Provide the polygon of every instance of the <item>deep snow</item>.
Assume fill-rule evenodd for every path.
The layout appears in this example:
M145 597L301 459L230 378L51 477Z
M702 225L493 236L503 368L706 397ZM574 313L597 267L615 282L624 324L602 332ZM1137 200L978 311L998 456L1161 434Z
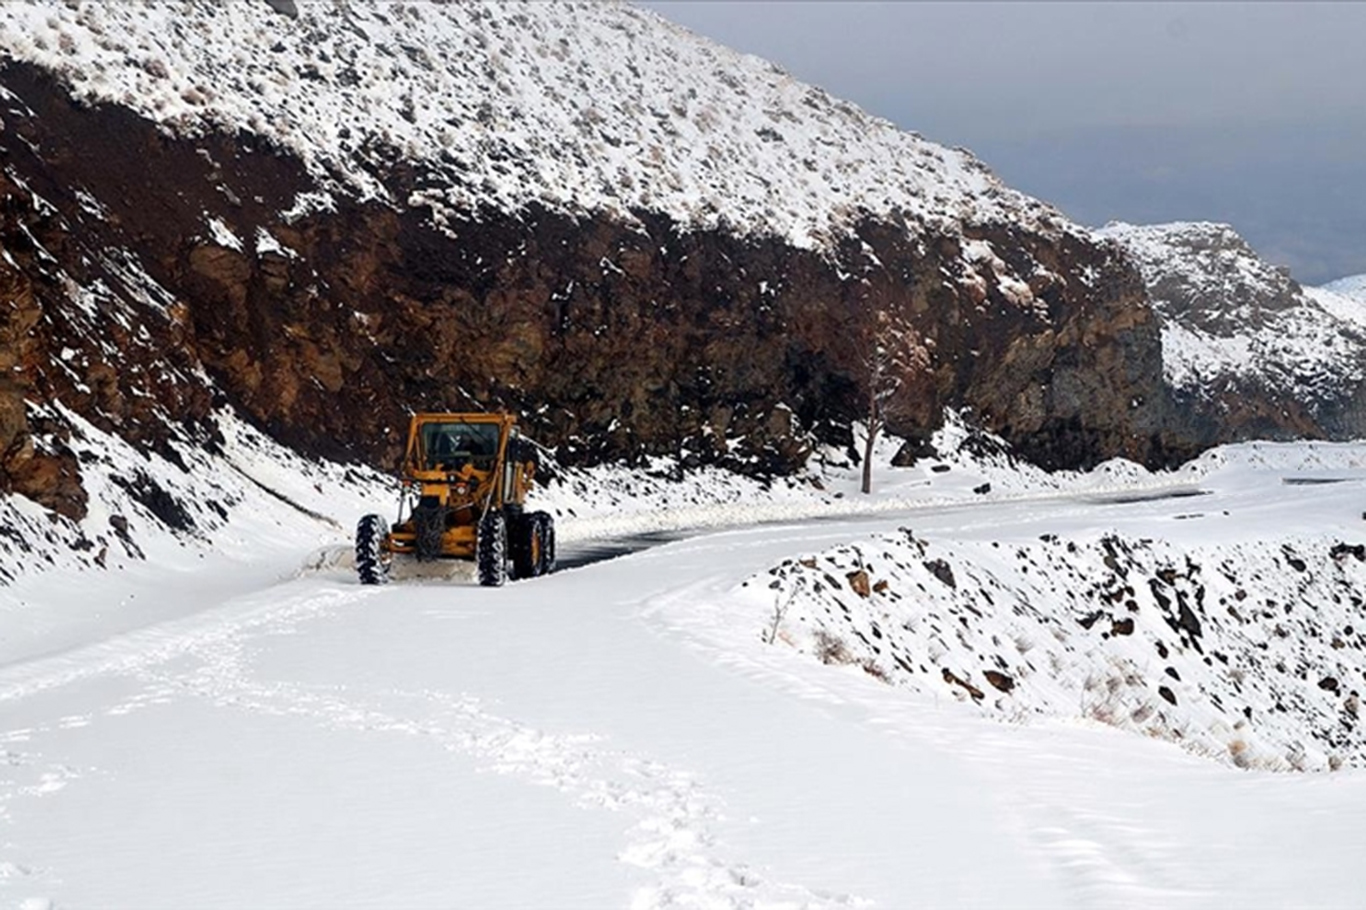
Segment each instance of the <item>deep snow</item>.
M1220 450L1176 475L1154 477L1121 462L1088 476L1054 477L959 454L906 470L880 469L879 513L852 516L856 471L832 466L815 486L738 491L701 479L688 491L601 473L596 483L556 488L542 501L559 512L568 550L605 535L702 522L739 524L501 589L479 589L463 573L363 589L338 557L348 527L380 491L334 467L275 463L269 443L229 425L227 454L239 468L228 524L195 535L155 533L129 508L146 561L123 556L109 566L30 572L0 591L3 664L0 668L0 903L28 907L877 907L936 906L1083 907L1354 906L1360 897L1357 867L1366 832L1366 778L1360 770L1296 774L1247 769L1097 721L1084 704L1038 698L1003 721L950 686L887 684L854 663L822 664L806 651L796 608L770 645L772 602L754 584L786 561L880 545L903 526L940 551L974 555L993 541L1039 547L1041 534L1085 542L1105 533L1236 552L1241 542L1336 537L1361 542L1363 445L1251 445ZM1064 583L1038 582L1035 608L1070 618ZM971 635L1004 634L1010 618L977 601L984 618ZM1075 649L1058 693L1081 678L1086 649Z

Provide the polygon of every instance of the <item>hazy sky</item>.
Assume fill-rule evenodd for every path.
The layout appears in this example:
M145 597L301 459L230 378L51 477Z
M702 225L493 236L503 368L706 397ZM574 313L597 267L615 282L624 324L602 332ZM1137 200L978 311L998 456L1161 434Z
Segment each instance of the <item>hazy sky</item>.
M939 143L969 147L1010 185L1053 202L1081 223L1211 220L1231 222L1266 259L1289 266L1307 285L1366 271L1366 3L1019 2L705 2L642 0L641 4L722 44L769 59L800 78Z

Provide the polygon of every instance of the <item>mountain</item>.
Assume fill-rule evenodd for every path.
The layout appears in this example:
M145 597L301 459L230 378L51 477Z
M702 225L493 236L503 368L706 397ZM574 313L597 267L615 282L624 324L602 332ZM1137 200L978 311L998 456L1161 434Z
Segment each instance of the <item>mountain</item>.
M928 354L928 364L903 371L890 429L923 441L949 408L963 409L1045 467L1085 466L1119 454L1154 466L1190 456L1203 441L1169 434L1157 323L1129 260L1045 204L1005 187L974 157L901 131L760 61L717 46L643 11L617 4L384 5L197 0L172 4L37 3L0 5L0 247L0 277L12 302L0 325L0 481L72 518L84 514L83 468L70 449L71 413L161 456L216 440L215 414L230 408L304 454L390 465L410 409L502 407L518 411L568 465L668 454L684 464L716 463L763 475L791 471L820 443L849 444L868 392L863 357L874 324L889 314Z
M1321 286L1319 290L1325 291L1349 298L1366 304L1366 275L1356 275L1338 279Z
M1185 434L1224 441L1255 438L1282 439L1305 437L1353 438L1366 434L1366 307L1331 289L1301 288L1286 271L1265 263L1229 225L1193 222L1140 227L1116 222L1097 233L1120 243L1142 272L1154 308L1161 318L1164 377L1187 423Z

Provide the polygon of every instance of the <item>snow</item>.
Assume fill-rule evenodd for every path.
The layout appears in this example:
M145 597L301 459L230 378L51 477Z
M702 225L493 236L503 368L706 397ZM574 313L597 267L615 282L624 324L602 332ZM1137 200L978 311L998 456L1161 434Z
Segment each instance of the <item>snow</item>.
M1359 288L1334 283L1318 288L1308 287L1304 288L1305 294L1322 309L1337 319L1347 323L1353 323L1362 330L1366 330L1366 281Z
M832 451L789 487L697 473L684 483L603 469L552 485L540 502L558 513L568 562L607 534L710 523L652 548L490 590L459 574L363 588L334 554L361 512L385 508L393 489L359 468L304 462L223 413L223 454L182 452L200 472L193 489L174 467L126 450L79 422L75 446L108 452L86 475L97 512L81 530L93 539L116 512L127 517L140 560L108 532L105 570L80 551L40 548L57 566L24 571L0 592L0 906L103 907L874 907L945 906L1076 907L1351 906L1359 895L1357 863L1366 828L1366 779L1359 741L1337 747L1339 764L1310 736L1362 682L1363 659L1332 593L1361 590L1365 563L1313 564L1314 582L1284 563L1285 546L1307 557L1329 541L1360 545L1366 444L1248 444L1216 450L1172 475L1116 460L1090 474L1048 475L999 456L968 455L970 430L953 420L936 441L943 457L892 470L881 448L873 503L857 497L858 470ZM1221 558L1295 606L1289 639L1267 638L1269 660L1338 660L1340 694L1249 667L1244 686L1258 708L1242 764L1214 733L1219 675L1182 646L1143 592L1133 634L1101 644L1102 621L1082 630L1073 597L1106 580L1104 537L1131 547L1145 572L1199 560L1214 606ZM832 629L856 647L853 626L921 624L899 640L918 663L943 644L937 663L982 686L970 656L1006 649L1039 668L1008 697L995 689L980 703L934 676L872 674L857 661L821 663L808 647L826 594L795 598L774 635L770 569L849 559L859 551L901 601L842 596L855 616ZM1184 745L1095 709L1120 656L1150 685L1167 678L1149 639L1165 638L1181 671L1167 724L1190 732ZM109 476L137 469L194 508L190 530L162 530ZM1238 625L1203 630L1205 653L1228 652ZM957 594L926 572L935 558L951 564ZM1264 692L1303 701L1263 719ZM1284 759L1293 736L1306 744L1298 766Z
M1176 471L1156 474L1119 459L1086 473L1043 473L952 417L934 442L941 456L892 470L893 439L878 445L875 496L858 495L859 470L841 450L818 451L806 473L770 483L663 462L566 472L535 496L557 518L565 569L544 578L483 590L460 563L362 588L349 569L350 533L360 515L397 506L395 484L365 467L305 461L226 411L214 415L221 441L174 440L176 461L138 451L59 405L29 409L67 424L91 508L82 523L56 519L22 496L0 498L0 905L26 908L243 907L830 908L932 906L1080 907L1345 906L1359 903L1359 849L1366 837L1366 753L1357 717L1363 678L1363 444L1248 444L1216 450ZM862 216L898 214L949 228L998 219L1046 231L1079 231L1047 206L1005 188L967 153L937 146L636 8L617 4L361 4L300 1L293 17L260 2L0 3L0 53L58 71L83 100L123 103L177 134L241 130L298 154L319 183L280 214L287 221L358 195L397 204L375 172L393 154L426 165L432 177L404 200L442 222L448 211L662 212L693 228L721 227L826 248ZM1296 393L1361 376L1359 283L1305 290L1287 310L1163 313L1167 377L1180 388L1270 368ZM1197 225L1176 232L1220 241L1192 274L1221 276L1217 287L1280 291L1286 278L1242 254L1224 227ZM1033 299L985 240L966 243L967 280L997 279L1021 307ZM1128 229L1141 269L1170 262L1170 229ZM206 214L203 231L221 245L292 255L265 230L243 238ZM123 307L100 285L75 289L78 319L122 318ZM136 273L149 305L167 307L173 295Z
M1338 279L1322 286L1323 290L1360 301L1366 301L1366 275L1355 275Z
M206 220L210 236L214 242L220 246L241 252L243 248L242 240L219 218L211 217Z
M451 211L475 215L483 206L517 213L534 204L575 215L609 212L629 221L638 210L664 213L686 227L778 236L805 248L829 248L861 217L894 215L947 228L989 221L1022 222L1044 232L1083 232L1051 207L1005 187L968 153L928 142L796 80L763 60L731 51L645 11L620 3L374 4L297 0L298 16L278 15L265 0L122 3L0 3L0 53L56 71L81 99L123 104L179 135L243 131L297 154L325 190L394 202L377 172L398 156L431 169L403 203L428 210L439 227Z

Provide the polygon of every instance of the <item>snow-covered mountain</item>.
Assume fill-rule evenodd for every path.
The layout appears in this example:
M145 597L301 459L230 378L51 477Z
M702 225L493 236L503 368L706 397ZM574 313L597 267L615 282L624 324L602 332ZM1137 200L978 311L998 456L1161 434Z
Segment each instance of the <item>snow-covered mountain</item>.
M75 517L83 509L82 469L64 441L73 432L63 408L148 450L212 442L215 409L225 404L302 453L391 464L409 408L505 407L521 412L570 464L663 455L768 474L794 471L817 444L847 444L865 397L860 351L881 314L896 316L928 353L929 364L902 375L893 429L924 440L949 408L967 407L1031 458L1054 467L1095 463L1118 453L1154 464L1197 452L1203 441L1166 436L1156 325L1128 260L1044 204L1005 187L971 156L902 132L755 59L734 53L631 6L616 4L353 4L336 0L111 4L49 2L0 5L2 273L15 305L0 333L0 359L13 366L0 390L0 465L8 486Z
M1109 225L1097 234L1118 241L1139 266L1162 324L1164 379L1197 420L1213 424L1225 423L1240 438L1279 438L1321 434L1345 439L1366 434L1366 306L1350 297L1351 278L1338 287L1301 288L1286 271L1264 262L1230 226L1210 223L1179 223L1153 226Z
M1217 226L1087 231L999 182L968 154L939 147L637 9L613 3L364 3L342 0L120 2L0 2L0 705L0 904L25 907L317 906L752 907L1344 905L1357 894L1364 786L1362 443L1249 444L1196 453L1229 437L1349 429L1361 368L1358 302L1336 290L1300 290ZM388 468L411 409L512 408L562 463L533 501L554 514L567 570L489 590L464 582L460 563L404 567L389 587L359 586L348 563L356 519L398 499ZM876 495L856 492L869 345L888 322L907 328L930 363L901 374L888 435L874 449Z
M0 315L0 483L71 521L84 521L113 470L87 449L95 430L192 475L201 452L215 458L229 434L220 423L241 417L305 456L391 465L409 410L509 407L569 465L666 457L684 468L713 463L768 477L796 471L823 445L848 446L867 397L866 350L878 320L890 315L926 352L899 380L890 428L923 446L947 412L961 409L1043 467L1086 466L1119 454L1154 466L1182 461L1211 443L1256 433L1343 431L1358 411L1325 403L1361 378L1354 331L1330 297L1309 298L1217 232L1191 227L1189 263L1173 253L1173 236L1115 229L1096 238L1044 204L1005 187L968 153L940 147L638 9L620 4L364 5L335 0L110 4L56 1L0 5L0 285L10 306ZM1203 310L1202 245L1228 249L1247 277ZM1204 409L1185 406L1223 378L1239 378ZM143 498L176 501L167 484L151 480Z

